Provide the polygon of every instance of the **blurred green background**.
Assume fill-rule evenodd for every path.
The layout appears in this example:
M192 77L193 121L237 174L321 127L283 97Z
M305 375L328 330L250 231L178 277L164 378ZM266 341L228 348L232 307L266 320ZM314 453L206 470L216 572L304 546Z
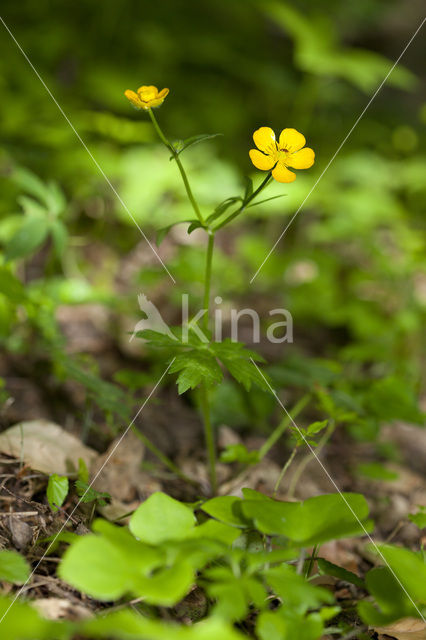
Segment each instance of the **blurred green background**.
M171 140L208 132L224 134L185 152L182 157L203 210L208 213L223 199L240 193L247 173L260 182L262 173L254 171L248 156L254 129L270 125L278 134L285 126L301 130L317 154L312 170L299 173L295 184L270 186L267 195L287 195L250 210L231 231L221 233L215 264L214 292L243 306L283 305L293 313L295 332L292 365L286 351L274 354L280 383L308 386L318 382L335 386L337 400L355 411L369 434L366 418L380 413L374 402L396 417L419 421L415 400L422 383L423 322L426 303L424 220L426 158L424 153L426 105L421 83L424 64L424 35L419 34L252 285L249 281L311 188L420 23L422 3L381 0L338 1L184 0L56 3L46 0L3 1L1 15L145 233L154 241L155 231L179 218L188 218L189 209L176 167L156 139L147 117L132 109L122 93L146 83L170 88L170 95L156 114ZM0 104L2 195L0 202L0 241L7 259L1 271L5 295L0 298L1 331L7 349L28 354L34 346L24 329L13 330L29 318L48 341L56 333L46 318L60 305L100 301L123 315L137 312L136 293L141 290L170 304L183 289L198 297L205 246L195 236L189 245L184 234L174 233L161 245L160 253L179 284L174 289L93 162L4 27L0 29L1 100ZM46 197L18 167L29 169L45 183L56 182L47 198L60 222L53 233L53 246L46 238L16 255L7 255L8 247L26 219L41 212L21 196ZM127 279L124 267L133 251L145 257ZM7 273L26 285L18 295ZM18 310L25 300L26 315ZM117 287L120 274L126 283Z

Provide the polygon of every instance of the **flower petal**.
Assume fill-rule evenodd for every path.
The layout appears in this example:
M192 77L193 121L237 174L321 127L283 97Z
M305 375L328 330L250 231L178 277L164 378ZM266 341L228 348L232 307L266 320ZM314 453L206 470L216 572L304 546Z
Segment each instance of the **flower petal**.
M266 155L256 149L251 149L249 152L250 158L252 162L255 167L261 170L269 170L273 167L276 162L276 159L270 155Z
M147 86L143 85L144 86L139 87L137 91L139 95L140 92L144 93L147 92L152 93L156 96L158 94L158 90L156 86L151 85Z
M292 128L285 128L281 133L279 139L279 148L291 152L295 152L302 148L305 144L306 140L304 136L296 130Z
M150 100L146 103L144 103L144 107L145 109L158 107L159 106L163 103L164 99L165 98L157 98L155 99Z
M314 163L315 155L314 151L310 148L304 148L299 151L291 154L287 156L286 161L286 165L293 168L298 169L307 169L311 167Z
M131 90L126 90L124 93L125 97L135 106L138 108L142 108L142 104L137 93Z
M158 98L163 98L163 99L168 95L169 91L169 89L167 88L163 88L158 94Z
M274 131L269 127L261 127L253 133L253 138L254 142L257 148L265 153L270 154L275 154L277 149L276 144L276 140Z
M278 162L276 166L272 171L272 175L275 180L282 183L288 183L293 182L296 178L296 174L288 170L286 166L282 162Z

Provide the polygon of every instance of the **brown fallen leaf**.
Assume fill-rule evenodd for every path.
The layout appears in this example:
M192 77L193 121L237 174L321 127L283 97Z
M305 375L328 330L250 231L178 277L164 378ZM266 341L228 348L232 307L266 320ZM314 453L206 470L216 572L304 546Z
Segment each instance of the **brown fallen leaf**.
M65 619L73 621L81 620L90 618L92 615L90 611L81 605L72 603L68 599L53 597L51 598L43 598L34 600L31 604L40 614L43 617L50 620L56 620Z
M162 488L159 482L153 478L147 473L141 470L141 464L144 458L145 450L144 443L130 430L124 438L120 437L113 441L106 452L97 458L91 468L91 474L94 479L93 486L97 491L110 493L112 499L109 505L99 508L100 513L108 519L113 520L120 518L125 514L137 508L142 500Z
M41 419L16 424L0 434L0 452L21 460L32 469L47 474L55 473L62 475L76 472L78 468L78 461L81 457L89 468L98 455L97 452L81 443L79 439L64 430L61 426L49 421Z
M426 640L426 624L421 620L414 618L404 618L388 626L382 627L375 627L374 630L378 633L384 636L389 636L398 640Z

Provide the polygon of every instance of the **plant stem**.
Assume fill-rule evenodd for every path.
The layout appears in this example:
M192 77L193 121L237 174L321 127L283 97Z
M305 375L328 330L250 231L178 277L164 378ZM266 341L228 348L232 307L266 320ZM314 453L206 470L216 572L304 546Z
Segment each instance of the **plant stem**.
M282 469L275 485L272 497L275 498L281 482L286 472L290 466L298 450L298 446L297 446L292 450L291 454L288 459L284 465Z
M209 473L212 492L215 495L217 488L216 465L216 454L213 430L211 422L209 397L207 388L204 383L201 388L201 405L204 427L205 439L209 462ZM204 286L204 298L203 307L205 310L203 321L204 330L208 330L209 321L210 301L211 280L212 272L212 263L214 247L214 232L208 230L208 243L207 247Z
M166 137L160 127L152 109L147 109L154 127L159 137L165 146L169 149L173 156L173 157L177 164L185 187L188 198L190 201L196 215L202 225L204 225L204 220L196 200L193 194L185 171L179 156L174 147Z
M201 409L203 417L205 439L209 463L209 472L212 494L215 495L217 491L216 460L216 451L210 415L210 407L207 388L205 384L202 384L200 390Z
M302 460L299 465L296 469L292 477L291 482L288 493L288 497L294 497L294 493L299 480L306 467L311 461L314 457L318 455L324 447L328 441L336 427L334 421L331 421L329 426L324 435L320 440L314 454L311 450Z
M194 485L198 485L198 482L194 480L185 474L163 453L132 423L131 427L136 436L142 441L147 448L168 468L174 473L182 479L189 483Z
M260 460L264 457L279 439L291 423L291 418L295 419L309 402L311 395L306 393L296 404L293 409L290 410L290 416L286 415L272 433L260 449L259 454Z
M270 171L266 177L256 190L252 193L250 197L245 200L241 206L223 221L213 228L215 232L226 225L243 212L250 202L252 202L267 185L272 177L272 173Z
M308 565L306 570L305 577L308 581L312 572L313 566L316 559L319 548L319 545L314 545L311 555L309 559Z
M206 259L205 277L204 288L204 298L203 307L206 311L203 319L204 329L207 330L209 321L210 299L211 280L212 270L212 260L213 256L214 244L215 237L213 231L208 231L208 241Z

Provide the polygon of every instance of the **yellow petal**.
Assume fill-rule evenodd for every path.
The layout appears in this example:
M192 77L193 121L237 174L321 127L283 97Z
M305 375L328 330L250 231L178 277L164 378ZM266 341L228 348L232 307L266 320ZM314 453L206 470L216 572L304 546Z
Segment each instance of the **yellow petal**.
M249 152L250 158L252 162L255 167L261 170L270 170L274 165L277 161L272 156L264 154L256 149L251 149Z
M147 102L145 106L144 104L144 108L148 109L149 108L154 108L161 105L163 103L164 99L165 98L157 98Z
M139 87L137 91L139 95L140 92L146 93L145 92L149 93L153 93L156 96L158 94L158 90L156 86L151 85L147 86L143 85L144 86Z
M278 162L278 163L272 172L272 175L275 180L282 183L288 183L293 182L296 178L296 174L288 170L282 162Z
M269 127L262 127L254 132L253 137L254 142L257 148L265 153L270 154L275 154L277 149L276 144L276 140L274 131Z
M168 95L169 91L169 89L167 88L163 88L158 94L158 98L163 98L163 99Z
M287 156L286 161L286 165L296 169L307 169L311 167L314 163L315 155L314 151L310 148L304 148L299 151L291 154Z
M130 90L126 90L124 93L125 97L135 106L138 108L142 108L142 104L139 98L139 97L134 91Z
M296 130L292 128L285 128L281 133L279 139L279 148L291 152L295 152L302 148L305 144L306 140L304 136Z

